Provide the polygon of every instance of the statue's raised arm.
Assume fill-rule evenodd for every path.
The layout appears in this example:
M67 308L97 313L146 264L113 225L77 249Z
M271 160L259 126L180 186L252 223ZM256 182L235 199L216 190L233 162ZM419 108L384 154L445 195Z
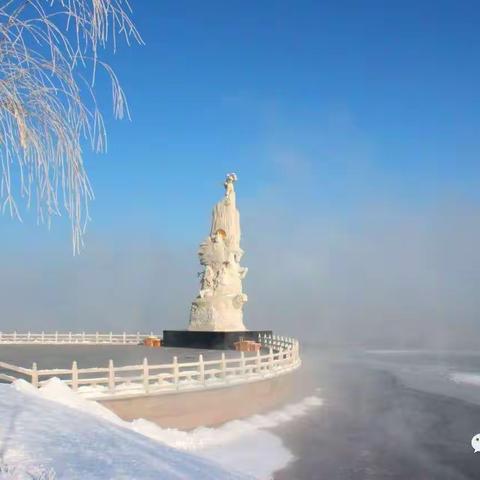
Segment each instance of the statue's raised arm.
M240 218L239 213L236 207L236 196L234 187L234 183L238 180L235 173L228 173L224 182L225 192L224 198L217 203L214 208L212 214L212 223L210 235L215 236L219 234L223 235L227 246L232 249L240 250Z

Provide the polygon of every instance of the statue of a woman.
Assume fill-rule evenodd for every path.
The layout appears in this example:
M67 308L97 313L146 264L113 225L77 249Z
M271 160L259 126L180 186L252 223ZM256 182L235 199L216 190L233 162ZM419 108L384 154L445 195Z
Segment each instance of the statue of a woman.
M226 179L224 183L226 200L229 201L233 193L233 198L235 195L233 184L237 181L237 177L235 173L230 173L226 175Z
M240 219L236 204L234 184L237 178L233 172L226 176L224 184L225 190L225 195L214 207L210 234L205 241L201 243L199 251L200 263L204 266L199 293L192 303L191 309L189 330L200 331L246 331L243 321L243 305L247 300L247 296L243 293L242 281L248 270L240 266L240 260L244 251L240 248Z
M215 205L212 215L212 219L211 236L214 237L220 233L225 236L225 242L228 247L235 250L240 248L240 222L239 213L236 207L236 197L234 188L234 184L237 179L236 173L228 173L224 182L225 192L224 198Z

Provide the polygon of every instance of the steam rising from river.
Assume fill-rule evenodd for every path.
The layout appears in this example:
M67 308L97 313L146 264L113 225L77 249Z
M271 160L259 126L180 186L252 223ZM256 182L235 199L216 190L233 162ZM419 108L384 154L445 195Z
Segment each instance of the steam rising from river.
M330 344L357 344L386 348L420 348L475 347L479 340L480 331L476 322L480 305L477 287L480 283L480 211L473 206L450 205L413 213L400 208L366 207L352 219L312 216L306 212L301 218L290 205L273 205L280 194L264 198L260 201L242 199L244 262L250 272L244 285L250 300L245 309L245 322L250 329L273 328L277 333ZM116 242L110 245L89 237L88 251L73 260L69 255L24 253L20 256L2 254L0 277L0 302L2 306L2 330L127 330L160 331L164 328L184 328L188 323L189 305L198 288L196 248L203 232L199 232L188 246L172 245L158 239Z

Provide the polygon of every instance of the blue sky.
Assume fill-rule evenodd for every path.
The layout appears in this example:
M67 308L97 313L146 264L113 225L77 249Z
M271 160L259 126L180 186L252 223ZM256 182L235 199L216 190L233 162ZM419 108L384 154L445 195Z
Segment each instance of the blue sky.
M479 7L470 2L385 2L262 2L247 5L243 2L137 2L134 14L147 46L123 51L114 60L130 100L134 123L110 124L110 152L107 159L95 159L91 171L100 204L104 190L109 199L98 207L100 211L116 209L109 200L113 197L141 219L177 236L190 236L192 208L207 209L218 193L214 188L226 171L237 170L243 197L254 197L262 190L270 187L301 202L313 203L311 209L349 211L361 202L398 200L413 204L436 201L448 194L465 195L478 200L480 129ZM126 203L124 192L110 187L113 177L122 185L129 183L133 190ZM161 206L174 204L181 212L182 225L176 226L176 215Z
M235 170L239 173L242 196L254 198L269 187L300 202L308 203L313 212L343 215L365 202L400 201L415 209L453 194L478 202L480 129L480 58L480 9L477 2L434 1L410 2L265 1L248 4L244 2L133 2L135 21L147 45L120 49L117 55L105 54L117 71L128 96L133 121L115 122L110 117L108 85L98 81L98 97L105 110L109 132L109 149L107 155L84 154L96 196L89 233L117 230L123 235L144 229L187 240L203 226L225 171ZM30 228L20 229L4 217L0 221L14 237L31 234ZM67 235L60 222L56 234Z
M159 312L172 310L169 318L187 318L189 300L195 291L196 247L208 232L211 206L221 196L224 174L234 170L239 176L237 188L244 229L245 262L250 268L248 290L252 303L246 314L259 319L268 306L259 304L260 293L272 302L291 279L302 288L298 302L278 303L278 316L305 303L305 317L315 319L320 307L327 330L331 322L358 315L358 322L379 330L373 318L384 318L387 312L401 310L397 299L418 298L405 309L403 320L417 326L419 318L442 318L444 329L463 318L467 338L479 307L473 287L480 280L472 265L480 265L478 250L480 199L480 4L472 1L318 1L204 2L132 1L136 23L146 44L104 53L119 75L129 101L133 122L111 120L109 86L99 77L96 92L106 114L109 147L106 155L95 155L85 149L85 161L96 196L81 258L72 260L68 220L55 220L50 232L27 215L23 224L0 216L0 225L9 261L33 269L26 259L35 250L40 263L35 274L30 272L27 291L38 292L42 276L64 279L84 275L83 289L95 277L112 280L98 274L104 264L126 278L114 299L102 289L102 299L93 296L71 303L78 312L89 302L100 319L110 302L118 302L136 288L141 294L116 312L149 310L139 315L139 322L152 327ZM183 289L180 296L169 290L162 302L140 284L156 281L166 271L175 290ZM36 309L61 323L69 314L32 301ZM271 272L280 269L276 278L261 277L266 264ZM317 298L328 298L330 303L317 307ZM128 283L129 275L139 280L135 288ZM160 271L150 271L156 261ZM160 257L173 260L166 266Z

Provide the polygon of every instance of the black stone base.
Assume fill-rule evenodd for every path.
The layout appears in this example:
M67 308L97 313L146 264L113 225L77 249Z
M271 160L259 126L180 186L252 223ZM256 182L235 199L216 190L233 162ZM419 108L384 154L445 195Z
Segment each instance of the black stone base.
M173 330L163 330L163 340L162 345L168 347L194 348L205 349L216 349L225 350L234 349L234 343L241 339L258 341L259 334L272 336L272 330L258 331L229 331L225 332L203 331Z

